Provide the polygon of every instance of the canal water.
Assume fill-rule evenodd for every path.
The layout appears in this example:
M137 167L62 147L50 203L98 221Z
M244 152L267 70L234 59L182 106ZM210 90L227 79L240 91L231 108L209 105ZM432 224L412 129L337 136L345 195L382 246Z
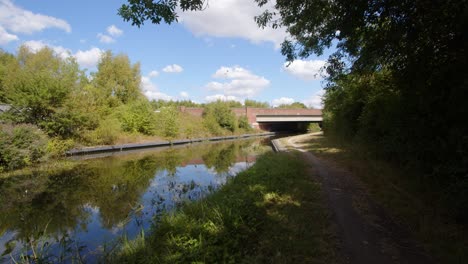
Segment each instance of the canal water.
M164 149L149 149L131 152L109 153L93 156L84 156L53 169L32 171L23 175L0 179L0 263L9 263L27 256L35 255L48 262L77 262L82 259L89 263L95 262L113 250L119 240L126 238L132 239L142 232L149 232L154 220L163 213L171 211L184 202L199 199L216 190L239 172L254 164L257 155L271 150L268 138L253 139L214 143L207 143Z

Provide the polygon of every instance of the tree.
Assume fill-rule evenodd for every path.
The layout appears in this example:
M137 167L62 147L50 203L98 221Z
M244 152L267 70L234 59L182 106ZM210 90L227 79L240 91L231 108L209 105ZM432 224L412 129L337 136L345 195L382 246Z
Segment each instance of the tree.
M294 109L307 109L307 106L305 104L298 102L294 102L290 104L282 104L277 107L277 108Z
M270 107L269 103L265 102L261 102L253 100L245 99L244 104L245 107L262 108L270 108Z
M101 90L104 97L110 106L116 106L134 101L143 97L140 90L141 76L139 63L134 64L132 65L127 55L121 54L113 55L111 51L107 51L102 55L97 67L98 71L94 75L93 81L97 88Z
M162 108L159 114L161 123L162 124L163 134L165 137L174 138L178 136L180 126L178 121L179 119L179 112L177 108L173 107L165 107L163 108Z
M0 49L0 103L5 103L6 101L6 94L4 84L4 80L10 65L15 61L15 59L14 55L7 53Z
M232 111L229 103L222 101L217 101L206 105L204 110L203 117L207 120L213 120L221 127L229 130L233 132L237 129L238 125L237 124L237 120L235 115Z
M70 98L71 92L79 88L79 82L81 73L75 60L72 58L63 59L52 50L46 47L34 53L25 46L20 46L16 59L9 62L2 84L5 91L4 97L6 102L12 105L17 111L14 117L15 121L36 124L42 128L45 128L49 134L60 134L64 131L54 129L63 126L59 124L62 119L58 117L65 103Z

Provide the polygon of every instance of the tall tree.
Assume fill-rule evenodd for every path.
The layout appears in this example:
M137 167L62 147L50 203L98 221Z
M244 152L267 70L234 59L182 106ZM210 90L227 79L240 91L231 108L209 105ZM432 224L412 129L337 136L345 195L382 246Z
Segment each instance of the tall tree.
M43 126L44 122L49 121L68 98L72 90L78 88L80 77L80 73L77 62L72 58L63 59L48 48L44 48L34 53L30 49L22 45L19 49L16 60L10 62L2 83L5 89L4 100L19 110L17 114L23 121Z
M107 51L102 55L97 67L98 71L95 73L93 81L104 97L108 102L110 106L117 106L123 103L124 104L142 98L142 95L140 89L141 78L140 69L140 64L138 63L132 65L127 55L121 54L113 55L111 51Z
M6 103L6 93L4 85L4 80L6 76L8 70L11 64L14 63L15 59L14 55L7 53L0 49L0 103Z

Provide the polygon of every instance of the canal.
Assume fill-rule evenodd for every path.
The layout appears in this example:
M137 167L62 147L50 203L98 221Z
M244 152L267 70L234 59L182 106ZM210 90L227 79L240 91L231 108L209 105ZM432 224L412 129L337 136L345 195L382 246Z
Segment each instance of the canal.
M148 232L160 214L172 211L184 202L197 200L216 190L239 172L254 164L257 155L271 150L269 138L258 138L214 143L204 143L164 149L148 149L130 152L106 153L93 156L84 156L70 160L63 166L57 166L53 169L32 170L25 174L0 179L0 262L15 262L26 256L34 255L48 262L78 262L83 260L88 263L98 262L105 254L109 254L123 238L132 239L142 232Z

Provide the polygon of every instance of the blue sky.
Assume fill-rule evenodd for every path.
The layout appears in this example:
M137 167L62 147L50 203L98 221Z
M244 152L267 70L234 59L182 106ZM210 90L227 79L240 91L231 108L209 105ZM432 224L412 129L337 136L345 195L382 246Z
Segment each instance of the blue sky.
M52 48L63 57L75 56L81 67L91 72L96 70L95 66L102 51L111 50L115 53L126 53L133 62L141 62L142 90L150 99L189 99L199 102L205 102L217 99L232 99L242 101L247 98L276 104L297 101L316 107L320 107L320 96L323 92L319 70L328 56L328 51L322 57L313 57L293 62L289 67L285 67L285 58L280 54L279 45L286 36L285 30L259 29L252 18L261 11L252 0L212 0L204 12L180 13L180 23L169 25L153 25L148 23L140 28L132 26L117 15L117 9L127 1L105 0L60 1L56 0L0 0L0 47L4 50L14 53L20 45L25 44L32 50L37 50L46 45Z

